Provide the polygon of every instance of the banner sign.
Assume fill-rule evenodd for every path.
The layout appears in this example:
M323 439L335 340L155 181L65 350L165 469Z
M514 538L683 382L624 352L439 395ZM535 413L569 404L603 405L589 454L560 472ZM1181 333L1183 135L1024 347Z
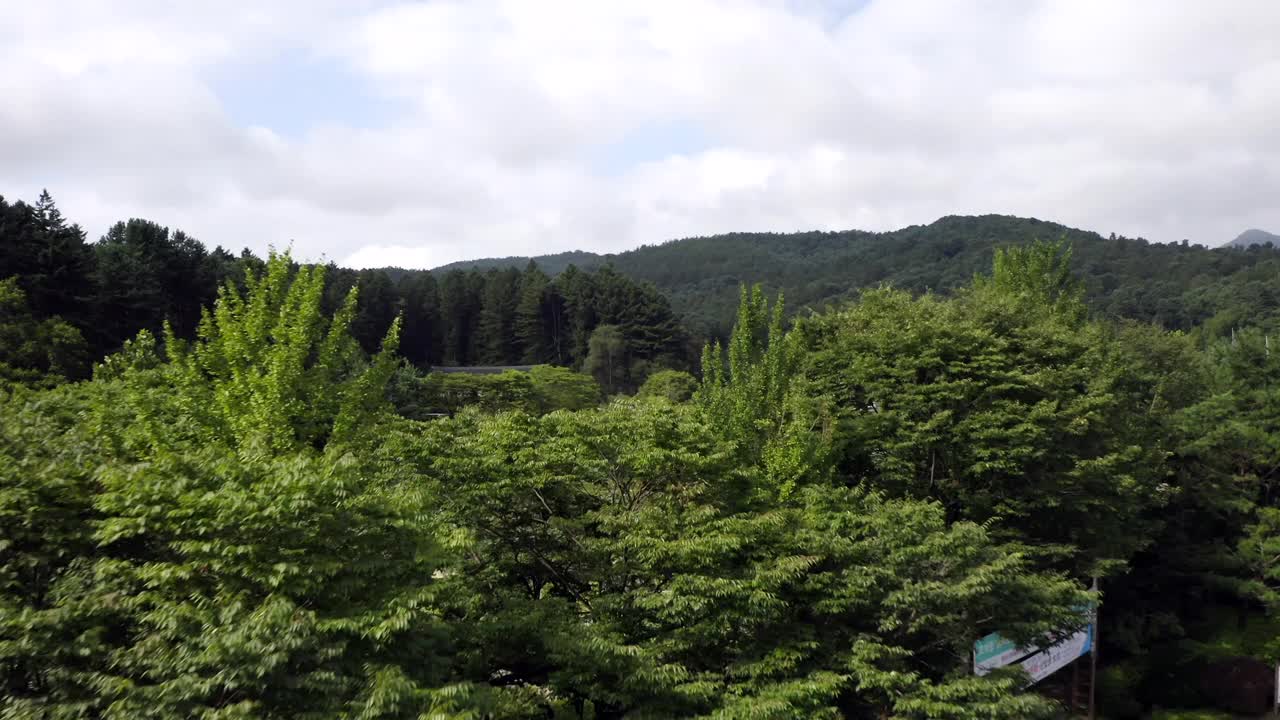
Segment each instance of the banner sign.
M998 633L991 633L976 642L974 648L974 664L975 674L980 676L988 674L992 670L1008 665L1036 651L1036 646L1017 646L1011 641L1004 638Z
M998 668L1017 663L1026 671L1034 684L1078 658L1090 652L1093 646L1094 624L1090 624L1042 651L1034 644L1018 646L998 633L992 633L978 640L974 645L974 671L976 675L983 676ZM1093 607L1081 607L1081 613L1092 620Z
M1042 680L1092 650L1094 625L1090 624L1078 632L1061 642L1022 660L1018 663L1029 675L1033 684Z

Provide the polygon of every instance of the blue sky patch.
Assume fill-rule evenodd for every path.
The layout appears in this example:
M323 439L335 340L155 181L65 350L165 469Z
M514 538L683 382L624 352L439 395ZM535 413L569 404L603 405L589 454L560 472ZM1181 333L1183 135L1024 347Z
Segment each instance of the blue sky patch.
M241 126L263 126L287 137L299 137L314 128L335 125L356 128L377 128L389 125L400 109L397 102L373 91L369 80L334 59L319 57L301 50L289 50L265 61L234 63L217 67L209 78L210 84L233 122Z
M643 123L632 128L616 141L598 148L592 155L591 161L594 169L601 174L616 175L645 162L659 161L672 155L691 154L710 148L714 143L701 125L691 120L675 118Z

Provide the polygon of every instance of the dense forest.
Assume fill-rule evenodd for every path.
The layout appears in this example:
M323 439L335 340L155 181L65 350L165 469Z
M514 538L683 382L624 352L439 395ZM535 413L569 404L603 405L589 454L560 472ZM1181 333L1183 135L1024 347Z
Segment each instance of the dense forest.
M690 369L697 352L665 298L649 284L635 282L607 267L588 273L570 266L552 279L531 262L525 267L441 273L345 269L329 266L322 295L325 311L331 315L353 287L358 298L350 331L365 352L374 352L396 317L402 318L400 353L416 366L550 364L578 369L592 363L609 387L634 390L652 370ZM264 261L246 250L236 256L219 246L210 251L191 236L147 220L133 219L115 224L97 243L88 243L82 229L67 222L46 191L35 204L0 202L0 309L6 341L0 353L0 370L16 380L22 373L84 379L92 364L144 329L157 336L166 320L177 338L193 339L198 331L201 309L211 305L228 279L243 290L246 273L260 271Z
M1074 269L1083 284L1087 304L1100 316L1155 322L1167 328L1186 330L1203 325L1218 336L1228 335L1234 325L1276 326L1280 301L1273 278L1280 272L1280 248L1254 247L1236 252L1193 245L1152 243L1140 238L1110 237L1034 219L991 215L976 217L947 216L931 224L882 233L864 232L742 233L677 240L608 256L555 255L532 258L549 273L572 262L582 269L611 265L620 273L659 287L695 333L724 338L733 322L739 284L761 282L768 292L784 292L792 308L800 312L854 299L862 289L887 284L913 292L949 292L968 284L976 273L989 269L995 248L1024 243L1030 239L1065 240L1073 249ZM493 268L528 262L531 257L457 263L449 268Z
M1086 624L1079 608L1098 607L1097 703L1103 718L1175 717L1170 707L1262 712L1280 647L1280 353L1270 354L1279 254L1267 248L1218 251L1080 236L1053 225L1007 218L952 218L893 234L741 235L668 244L597 266L453 268L438 273L347 270L213 249L147 220L121 222L94 244L45 197L0 206L0 718L935 718L1012 720L1065 717L1061 677L1030 686L1017 664L975 675L973 642L994 631L1023 646L1046 647ZM529 370L470 376L443 365L525 364ZM717 320L729 293L732 319Z

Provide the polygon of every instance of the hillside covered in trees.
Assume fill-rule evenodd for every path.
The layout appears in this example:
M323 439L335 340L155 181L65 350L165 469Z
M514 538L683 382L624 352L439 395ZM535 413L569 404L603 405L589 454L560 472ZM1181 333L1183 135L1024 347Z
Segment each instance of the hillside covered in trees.
M331 313L349 289L359 289L352 333L366 352L374 351L396 315L403 315L402 355L421 369L437 365L506 365L547 363L580 369L587 363L592 333L604 326L596 345L618 359L609 384L635 390L653 370L691 369L703 338L726 338L734 320L739 285L760 282L767 292L785 294L792 312L806 313L856 298L865 290L887 284L913 293L954 291L991 264L994 249L1045 238L1069 243L1088 307L1100 316L1131 319L1223 338L1239 327L1277 329L1280 295L1273 280L1280 271L1280 248L1215 249L1099 235L1041 221L1003 216L953 217L893 232L744 233L678 240L606 257L580 251L539 257L480 260L427 271L393 268L360 271L330 266L324 291L325 309ZM166 318L179 338L194 338L201 308L212 303L225 280L242 283L247 269L261 268L262 260L246 250L235 254L218 246L211 250L185 232L140 219L119 222L95 243L62 215L47 192L33 204L0 200L0 278L14 280L3 292L10 314L29 314L34 323L14 331L16 337L58 336L43 345L56 350L34 358L30 340L10 342L11 366L37 368L73 378L86 378L90 365L144 328L158 334Z
M1231 247L1246 248L1255 245L1269 245L1280 247L1280 236L1256 228L1252 228L1245 231L1229 242L1224 245L1224 247Z
M326 312L333 314L352 288L358 293L350 331L365 352L374 352L397 316L402 318L401 354L416 366L550 364L579 368L587 366L595 332L596 365L608 363L608 384L633 389L653 370L690 367L696 351L665 297L648 284L636 282L608 268L584 272L571 267L551 278L531 263L525 267L441 273L343 269L330 265L321 295ZM0 202L0 331L11 337L0 352L0 365L12 373L48 373L71 379L87 378L92 362L115 350L143 329L158 337L165 321L179 339L196 337L202 309L211 305L227 280L242 288L247 274L261 269L264 261L246 250L235 255L219 246L210 250L191 236L147 220L133 219L114 224L97 242L88 243L84 231L64 218L47 192L35 204Z
M679 307L623 263L550 273L537 266L425 272L353 271L223 251L141 219L118 224L94 244L46 198L0 208L0 717L615 719L623 718L1048 720L1065 716L1066 670L1032 686L1019 664L975 674L973 643L993 632L1036 652L1089 625L1082 608L1097 608L1100 674L1094 690L1102 718L1147 718L1159 709L1265 710L1280 648L1280 355L1273 354L1268 299L1278 289L1273 250L1215 251L1116 239L1031 242L1061 228L1019 219L953 218L899 237L917 267L881 266L901 287L844 286L796 313L762 285L736 284L728 332L689 360L697 336L680 327ZM776 253L804 263L798 237L829 262L865 239L867 258L883 237L853 233L776 237ZM729 236L641 249L644 254L718 252L738 241ZM534 365L528 371L475 376L430 368L480 362ZM1201 315L1144 315L1157 297ZM801 278L793 268L758 268L774 287ZM993 226L1026 231L1008 243L984 232ZM725 255L720 280L747 269ZM934 257L944 236L955 242L949 261ZM738 249L768 244L745 234Z
M1035 219L992 215L946 217L930 224L881 233L859 231L780 233L741 233L676 240L590 260L575 255L574 261L580 268L610 265L627 277L650 282L663 291L694 332L724 337L733 321L739 283L760 281L769 292L784 292L794 312L855 298L861 290L887 284L913 292L947 292L968 284L976 273L989 268L995 248L1034 240L1065 240L1073 249L1074 269L1084 284L1086 301L1094 311L1110 317L1135 319L1183 330L1206 324L1214 335L1228 334L1232 326L1273 324L1280 304L1272 279L1280 272L1280 249L1258 247L1241 253L1186 244L1159 244L1140 239L1102 235ZM501 267L501 260L480 260L448 267ZM532 258L546 271L558 266L558 255ZM510 260L524 264L530 257Z

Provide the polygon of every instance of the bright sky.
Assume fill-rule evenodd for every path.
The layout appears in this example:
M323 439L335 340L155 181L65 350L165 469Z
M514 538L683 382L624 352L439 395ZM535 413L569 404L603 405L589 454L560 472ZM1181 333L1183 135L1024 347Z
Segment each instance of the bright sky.
M464 258L584 249L613 252L677 237L735 231L892 229L949 214L1011 213L1156 240L1219 244L1250 227L1280 231L1280 0L555 0L378 2L371 0L0 0L0 195L31 200L47 186L64 211L96 238L115 220L143 216L232 249L293 246L296 256L352 265L429 267Z

